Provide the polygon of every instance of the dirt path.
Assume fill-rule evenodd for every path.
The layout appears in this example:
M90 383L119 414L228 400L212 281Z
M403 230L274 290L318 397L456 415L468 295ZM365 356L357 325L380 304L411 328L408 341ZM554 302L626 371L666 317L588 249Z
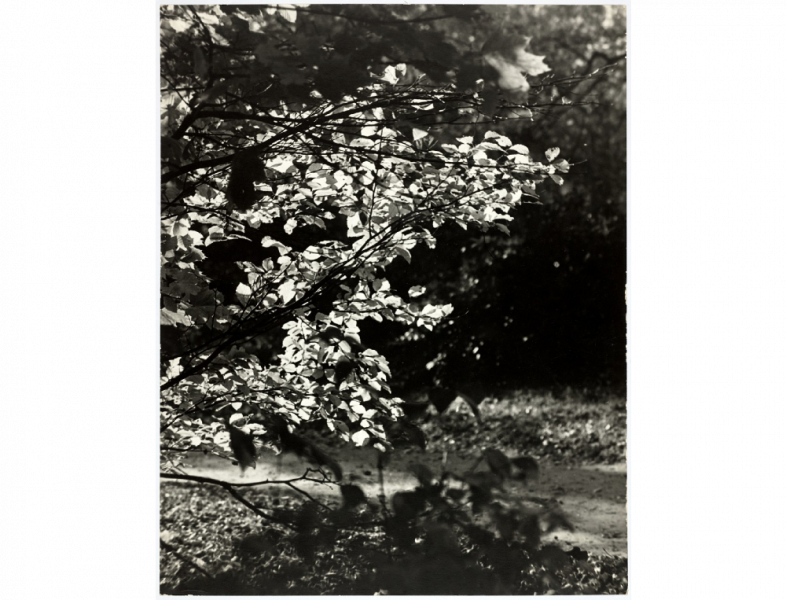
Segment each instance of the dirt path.
M544 498L556 498L576 528L574 532L560 531L553 534L555 540L565 547L576 546L598 555L605 553L627 556L626 464L571 467L542 464L540 481L530 485L526 491L528 495ZM298 457L287 455L277 457L271 454L263 455L256 468L249 471L242 478L238 469L222 459L195 454L189 462L195 465L186 471L191 474L205 476L231 482L242 483L296 477L303 474L306 466ZM336 455L344 471L344 481L361 486L368 497L377 497L379 490L375 451L368 449L346 448ZM389 496L402 489L410 489L418 483L409 470L409 464L420 463L427 465L435 472L440 472L443 457L414 451L405 451L396 455L385 471L385 493ZM341 499L338 486L302 482L299 487L328 501ZM472 467L473 461L463 460L448 456L445 465L447 469L460 472ZM282 486L280 493L296 493Z

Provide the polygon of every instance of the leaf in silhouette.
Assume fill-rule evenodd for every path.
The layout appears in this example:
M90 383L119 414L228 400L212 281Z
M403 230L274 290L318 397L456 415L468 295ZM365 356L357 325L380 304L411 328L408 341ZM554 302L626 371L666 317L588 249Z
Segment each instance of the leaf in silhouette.
M560 572L569 568L571 563L568 555L558 547L553 545L544 545L537 554L538 561L548 570L554 572Z
M337 481L341 481L342 477L342 469L338 462L320 448L311 442L300 438L304 442L300 456L321 467L327 467L333 473L334 477Z
M427 487L431 485L434 479L434 475L428 467L419 463L410 465L409 469L415 476L422 487Z
M489 491L494 488L500 488L502 483L502 479L493 472L485 471L474 473L468 473L464 475L464 481L471 487L487 490Z
M340 382L348 378L355 366L354 362L345 356L341 356L336 363L334 367L335 375L336 380Z
M539 467L537 461L533 458L529 456L522 456L511 459L511 463L516 467L515 478L526 482L531 482L539 479Z
M481 472L479 473L472 473L464 475L464 480L470 487L470 499L472 506L474 512L479 512L482 508L490 503L492 499L493 489L501 487L502 481L499 476L491 472Z
M536 548L540 545L541 533L540 522L537 513L527 511L523 511L519 518L518 532L524 537L526 547L531 549Z
M226 420L226 427L229 433L230 438L229 442L230 448L238 462L242 473L249 467L256 468L256 448L254 444L252 435L235 426L230 424L229 417Z
M463 500L466 494L466 491L461 489L455 488L449 488L445 493L447 497L455 501L459 502Z
M556 500L551 500L541 516L546 532L551 532L560 529L570 531L574 531L574 527L570 522L560 507Z
M402 417L394 421L389 420L384 423L384 427L389 440L395 448L399 448L414 445L424 450L426 449L427 440L423 430L407 418Z
M461 549L455 534L449 526L443 523L430 522L425 525L425 546L428 552L443 556L461 556Z
M254 183L264 178L264 165L256 155L241 152L236 155L232 162L227 191L227 198L238 210L245 211L252 207L256 199Z
M585 561L589 559L589 553L576 546L574 546L570 551L566 553L569 556L578 561Z
M517 528L518 523L514 514L506 511L498 511L494 516L494 521L497 527L497 529L502 539L508 542L512 541Z
M492 448L487 448L484 452L484 457L489 466L494 473L504 480L511 477L511 463L507 456L499 450Z
M179 143L169 136L161 136L161 152L162 160L167 160L176 164L179 164L182 160L182 149Z
M343 499L345 508L350 509L360 505L367 501L364 491L359 486L352 484L340 485L341 492Z
M393 496L392 501L393 510L396 516L406 520L413 520L421 511L425 509L425 497L420 493L416 491L405 491L403 492L398 492Z
M273 433L278 435L281 445L283 451L293 453L311 463L321 467L326 467L332 471L336 481L341 481L343 474L341 466L328 454L311 441L290 432L285 422L281 417L275 416L270 419L268 425L268 429Z

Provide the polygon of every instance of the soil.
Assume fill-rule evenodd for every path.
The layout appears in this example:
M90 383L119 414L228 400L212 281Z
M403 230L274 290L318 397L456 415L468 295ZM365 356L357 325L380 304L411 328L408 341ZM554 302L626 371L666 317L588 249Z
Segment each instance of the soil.
M553 534L554 541L564 548L575 546L596 555L608 554L627 557L627 469L624 463L600 465L561 465L541 461L539 480L525 487L519 484L521 497L539 502L555 498L575 527L575 532L559 531ZM192 465L185 472L235 483L247 483L286 479L303 475L308 465L295 455L276 456L271 452L260 455L256 467L241 475L239 468L217 457L194 454L186 462ZM477 461L443 453L407 449L394 454L384 473L384 493L389 497L397 491L412 488L418 483L409 466L420 462L437 474L444 468L459 473L472 469ZM358 485L363 488L368 498L377 498L380 492L376 450L344 446L339 449L331 448L330 453L341 464L344 471L343 482ZM338 485L299 482L298 487L328 504L340 505L341 497ZM289 495L297 493L283 485L266 487L273 494Z

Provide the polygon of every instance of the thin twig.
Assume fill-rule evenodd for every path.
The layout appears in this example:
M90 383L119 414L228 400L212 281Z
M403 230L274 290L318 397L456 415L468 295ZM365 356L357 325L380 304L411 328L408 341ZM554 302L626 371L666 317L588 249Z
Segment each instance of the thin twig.
M378 453L378 458L377 463L379 482L380 492L378 496L381 504L385 534L386 548L389 559L392 559L392 547L390 537L388 534L389 528L389 519L390 515L387 507L384 486L384 466L381 459L382 455Z
M300 13L313 14L341 18L351 21L362 23L377 25L382 25L386 24L391 25L401 25L426 22L449 19L452 15L441 15L416 17L409 19L387 19L364 17L357 15L344 14L337 12L315 10L311 8L302 7L298 6L293 9Z
M228 493L258 516L266 520L280 524L293 529L295 528L288 523L270 515L265 513L253 504L244 498L234 487L247 487L250 485L258 485L266 483L274 483L271 481L260 482L249 484L235 484L221 480L205 477L193 475L169 473L160 473L160 478L190 481L201 483L206 483L223 487ZM277 483L287 483L286 481L282 481Z
M331 510L330 507L323 503L318 501L309 494L303 490L299 488L290 482L287 482L286 485L302 495L315 504L326 510Z

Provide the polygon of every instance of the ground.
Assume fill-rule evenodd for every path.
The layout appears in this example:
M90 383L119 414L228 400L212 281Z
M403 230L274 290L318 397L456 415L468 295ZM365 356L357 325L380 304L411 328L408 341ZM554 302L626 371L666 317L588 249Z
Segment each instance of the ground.
M575 547L590 554L594 580L564 593L619 593L627 587L626 434L626 403L619 398L599 402L532 394L483 403L481 423L465 411L450 411L439 418L432 417L423 424L429 440L428 450L411 447L395 452L384 472L384 492L388 501L396 491L412 489L418 484L411 465L423 464L436 474L444 470L459 473L486 466L477 462L484 448L496 448L511 458L524 455L535 457L540 467L540 479L525 484L508 482L519 496L535 503L557 502L575 529L554 531L542 540L568 551ZM223 571L249 572L238 549L239 540L264 537L265 526L220 487L163 480L162 489L162 538L181 551L177 561L172 552L162 552L162 593L204 593L216 580L194 581L194 569L201 564L214 577ZM375 593L371 586L364 592L363 567L351 561L352 550L337 548L333 565L320 569L316 563L308 573L302 571L303 557L272 552L261 575L255 576L253 587L243 587L235 579L222 585L238 586L233 593ZM295 455L261 451L256 468L241 475L239 468L220 458L196 453L189 456L187 473L240 484L302 476L309 465ZM343 482L360 486L372 505L379 505L380 486L376 451L370 448L354 448L314 432L310 437L343 466ZM303 495L283 485L264 485L243 489L245 497L266 511L291 510L302 504ZM298 488L323 504L338 508L342 500L338 485L298 482ZM333 585L325 579L326 574L341 572Z
M564 466L544 462L541 466L540 480L529 486L527 492L537 498L556 498L575 526L575 532L561 531L555 535L562 544L581 547L596 554L607 553L627 557L626 483L626 464ZM285 479L302 475L307 466L295 455L285 455L281 459L270 453L264 455L255 469L251 469L242 478L238 468L217 457L194 456L188 473L232 482L245 483L270 479ZM345 471L347 480L363 487L367 497L375 498L379 493L375 451L366 448L360 449L348 447L335 454ZM397 491L415 488L417 480L410 470L411 463L423 463L438 473L442 462L441 453L409 451L392 459L385 472L385 493L390 496ZM341 497L338 486L322 485L305 482L299 485L303 490L332 504L340 505ZM474 461L448 456L446 467L460 472L471 467ZM286 489L285 494L297 494Z

